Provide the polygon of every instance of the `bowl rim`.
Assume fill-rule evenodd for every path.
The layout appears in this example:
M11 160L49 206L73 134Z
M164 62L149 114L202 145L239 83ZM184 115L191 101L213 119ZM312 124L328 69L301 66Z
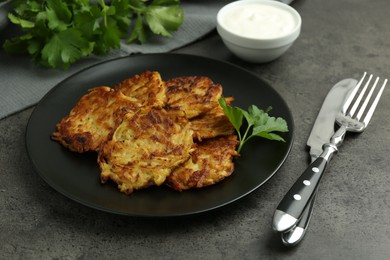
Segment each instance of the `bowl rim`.
M298 37L300 33L302 23L302 19L299 13L294 8L287 4L278 1L272 0L241 0L232 2L224 6L218 11L217 16L217 30L221 37L228 41L244 47L253 48L275 48L283 46L291 43L295 41ZM290 33L278 37L270 38L260 38L244 36L240 35L229 30L223 25L222 19L226 13L233 8L240 6L244 6L250 4L265 4L281 8L287 11L292 14L296 23L295 27L291 31Z

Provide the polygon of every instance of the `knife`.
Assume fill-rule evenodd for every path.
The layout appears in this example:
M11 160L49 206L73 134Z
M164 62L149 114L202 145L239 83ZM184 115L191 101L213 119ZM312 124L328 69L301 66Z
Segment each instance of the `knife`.
M345 79L336 84L330 91L324 101L308 139L307 144L310 149L309 153L311 157L311 161L314 161L322 152L322 145L328 141L334 132L334 124L337 113L341 110L341 106L350 94L357 83L357 81L353 79ZM273 229L280 232L283 232L282 237L283 243L286 245L296 245L303 237L309 222L314 202L314 197L302 214L303 215L287 214L286 211L286 205L280 203L275 212L273 219Z

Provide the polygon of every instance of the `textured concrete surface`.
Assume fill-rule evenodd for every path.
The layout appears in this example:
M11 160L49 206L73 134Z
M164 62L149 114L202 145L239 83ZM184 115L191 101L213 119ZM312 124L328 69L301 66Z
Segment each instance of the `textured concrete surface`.
M199 42L181 49L176 52L197 54L225 60L247 68L271 84L287 102L294 116L296 133L294 145L290 155L280 171L266 184L242 200L216 211L205 214L181 218L153 219L134 218L113 215L88 208L70 200L53 190L34 172L25 150L24 141L25 128L33 108L0 120L0 259L207 259L390 259L390 177L388 165L390 138L390 91L386 90L376 113L367 131L359 136L349 136L333 161L321 185L309 231L301 244L294 248L285 248L271 228L272 213L282 197L305 167L308 159L305 144L313 122L327 92L335 83L344 78L358 78L365 70L386 77L390 77L390 2L386 0L297 0L292 4L301 14L303 21L302 34L295 44L282 58L269 64L255 65L243 62L231 55L215 32Z

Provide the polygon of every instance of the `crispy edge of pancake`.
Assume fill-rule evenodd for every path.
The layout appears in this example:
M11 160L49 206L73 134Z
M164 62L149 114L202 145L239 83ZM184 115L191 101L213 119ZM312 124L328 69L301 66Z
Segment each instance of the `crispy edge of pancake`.
M134 115L126 115L124 119L112 135L112 139L104 143L98 155L98 163L101 171L100 176L101 182L104 183L111 180L117 184L119 191L130 194L135 190L143 189L153 185L159 185L163 184L166 178L172 171L176 167L188 159L193 148L192 132L189 121L185 118L183 112L179 111L170 111L160 108L145 107L136 112Z
M164 106L166 102L166 90L165 83L162 79L160 73L155 71L145 71L144 73L138 74L126 79L114 86L115 89L121 91L125 95L137 99L141 106Z
M204 113L218 105L218 100L222 95L222 85L213 82L210 78L203 76L184 76L171 79L166 81L167 97L167 106L173 108L180 109L186 112L187 118L191 119Z
M70 150L75 152L82 153L90 151L98 151L100 146L103 141L107 140L110 134L122 120L124 114L134 111L139 108L134 102L134 100L111 88L106 86L90 89L88 93L83 95L67 116L63 118L56 126L56 131L52 133L51 138Z
M216 137L220 136L233 135L236 131L234 127L228 118L224 113L222 107L219 105L214 107L210 110L203 114L190 120L192 128L194 132L194 139L197 141L202 141L203 139L207 139ZM232 97L225 98L228 105L232 103L235 98Z
M233 160L234 156L238 156L236 149L238 142L237 138L234 134L229 136L223 136L205 140L197 144L195 149L188 161L187 161L175 169L166 179L166 185L178 191L180 191L197 188L197 189L216 184L232 174L234 170L234 164Z

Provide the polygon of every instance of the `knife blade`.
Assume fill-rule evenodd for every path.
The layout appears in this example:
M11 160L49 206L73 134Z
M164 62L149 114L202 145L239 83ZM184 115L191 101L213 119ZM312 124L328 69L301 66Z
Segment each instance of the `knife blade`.
M328 141L334 132L334 124L337 113L341 110L341 106L352 91L354 86L356 86L357 81L353 79L346 79L337 83L329 92L323 103L308 139L307 144L310 149L309 153L312 161L314 161L322 152L322 145ZM305 208L306 212L299 216L294 216L287 214L281 209L284 206L280 204L275 212L273 219L273 229L283 233L288 231L296 233L287 233L283 235L282 239L285 244L295 244L299 242L304 235L307 226L309 222L314 201L314 200ZM291 230L295 227L298 227L294 230Z
M334 126L337 113L340 111L342 105L353 89L357 85L357 80L351 79L346 79L339 82L330 90L325 99L320 110L313 126L311 132L307 141L307 146L310 148L309 153L311 157L312 163L323 151L322 147L324 143L328 142L330 138L334 132Z

